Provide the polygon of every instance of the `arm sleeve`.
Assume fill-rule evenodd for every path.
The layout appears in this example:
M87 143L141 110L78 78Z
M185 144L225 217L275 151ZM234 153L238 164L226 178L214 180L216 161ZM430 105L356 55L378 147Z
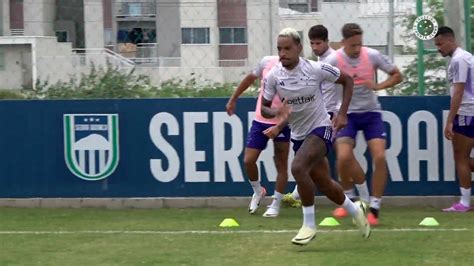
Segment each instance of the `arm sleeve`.
M462 58L457 59L457 58L452 61L453 83L466 83L468 75L469 67L468 63Z
M396 68L396 66L389 58L389 57L381 53L377 50L373 49L369 49L369 57L370 59L373 63L375 67L385 72L386 73L388 73L392 71Z
M340 71L338 68L326 63L315 63L313 64L313 68L314 70L316 75L322 77L321 79L328 82L333 83L340 77Z
M263 93L263 97L265 100L272 101L276 93L276 78L274 74L274 73L273 69L267 76L264 80Z

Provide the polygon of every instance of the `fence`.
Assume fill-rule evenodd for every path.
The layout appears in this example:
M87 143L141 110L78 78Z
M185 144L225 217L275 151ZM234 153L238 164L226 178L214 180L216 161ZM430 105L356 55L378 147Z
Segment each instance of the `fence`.
M1 9L3 13L1 38L12 40L0 45L0 79L4 80L2 89L16 89L29 84L33 86L37 81L57 82L58 78L40 74L52 68L61 80L84 73L66 65L79 55L73 51L106 48L119 56L106 56L117 61L115 65L128 68L131 61L138 72L149 73L156 84L176 77L175 72L192 73L205 73L209 71L214 74L196 79L221 83L235 83L242 78L242 70L247 71L255 67L263 56L276 53L276 37L281 28L292 26L301 33L304 45L303 56L312 57L307 34L310 27L316 24L323 24L328 28L330 41L335 46L340 46L341 28L345 23L356 22L364 29L364 44L392 57L404 74L413 75L406 69L416 69L417 56L424 58L423 63L435 57L440 73L433 74L428 63L425 75L409 77L392 92L396 94L446 94L445 84L431 82L431 77L444 78L445 61L435 54L430 55L416 54L417 42L411 30L413 19L420 14L432 15L442 24L442 20L459 19L460 13L448 10L453 5L441 0L428 1L406 0L266 0L194 0L190 1L138 0L87 0L77 1L55 0L39 0L35 1L2 1ZM50 44L39 40L27 48L12 41L23 36L54 36L59 42L69 44L69 51L44 48ZM464 10L460 16L468 17L471 13L471 1L463 0ZM470 37L471 26L468 18L463 29L458 29ZM81 55L82 65L90 65L90 61ZM182 75L180 79L195 79L197 76ZM425 42L425 48L433 48L433 43ZM57 60L53 56L73 58ZM32 69L29 62L38 62ZM425 82L417 82L427 76ZM427 89L418 89L419 84ZM97 57L106 57L97 53ZM232 71L239 74L227 74ZM170 67L174 69L162 70Z

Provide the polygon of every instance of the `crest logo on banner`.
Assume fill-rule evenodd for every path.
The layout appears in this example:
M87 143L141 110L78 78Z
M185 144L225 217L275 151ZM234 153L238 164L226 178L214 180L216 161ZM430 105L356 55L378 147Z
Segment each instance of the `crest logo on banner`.
M79 178L90 181L96 181L106 178L114 172L119 162L119 137L118 114L64 114L63 118L64 134L64 141L65 161L70 171Z

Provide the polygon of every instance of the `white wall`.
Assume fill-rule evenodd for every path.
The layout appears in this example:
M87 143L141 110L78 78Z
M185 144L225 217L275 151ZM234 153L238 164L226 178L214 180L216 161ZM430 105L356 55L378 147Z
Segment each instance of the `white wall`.
M250 66L256 66L262 57L273 54L277 54L276 45L276 37L279 31L279 19L278 12L279 4L277 0L267 0L255 1L247 0L247 15L248 59Z
M71 43L58 43L54 37L52 38L37 38L35 42L36 52L36 59L37 79L41 81L47 80L51 83L55 83L59 81L68 81L71 76L76 74L72 62L72 47Z
M28 73L28 67L31 67L31 47L32 46L25 44L21 45L0 45L0 49L3 51L5 58L5 69L0 71L0 80L2 81L0 84L0 89L13 89L20 88L29 81L31 81L31 72Z
M216 67L211 67L207 68L199 67L194 68L190 67L146 67L142 68L136 68L135 73L139 74L148 75L151 79L152 83L157 86L165 81L172 80L176 81L181 80L184 82L194 79L200 85L212 85L215 83L236 83L240 81L248 71L248 68L244 67L228 67L224 68Z
M55 36L54 30L55 10L55 0L24 0L23 6L24 8L24 28L25 36Z
M181 66L186 67L212 67L218 65L218 52L219 34L217 24L217 4L216 0L197 0L193 1L186 1L181 3L180 15L181 19L181 28L209 28L209 34L210 44L181 44Z
M349 23L358 23L364 31L364 45L387 45L387 34L389 30L388 3L384 3L380 1L374 1L370 0L370 3L321 3L320 8L323 24L328 28L330 41L339 42L342 38L341 29L344 24ZM405 16L414 13L415 1L412 2L400 2L395 5L395 21L398 21ZM395 37L395 45L404 45L406 41L401 38L401 34L406 33L406 29L399 26L396 22L394 31Z
M84 24L85 48L100 48L104 47L104 33L103 10L103 6L102 1L92 0L84 0Z
M0 23L2 24L0 28L0 35L1 35L5 36L10 35L10 18L9 5L9 1L1 1L0 6L1 4L0 13L1 11L0 15L1 17L0 19Z

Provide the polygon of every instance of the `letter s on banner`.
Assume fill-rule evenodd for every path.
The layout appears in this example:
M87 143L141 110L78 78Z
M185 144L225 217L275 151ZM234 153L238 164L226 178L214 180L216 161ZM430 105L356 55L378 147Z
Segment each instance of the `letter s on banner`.
M161 126L166 125L168 129L168 135L179 135L179 124L175 117L169 113L164 112L156 114L151 120L149 127L149 132L151 139L154 144L166 157L168 161L168 169L164 170L161 159L150 159L150 169L154 178L161 182L169 182L174 180L179 175L180 160L177 152L170 143L166 141L161 132Z

